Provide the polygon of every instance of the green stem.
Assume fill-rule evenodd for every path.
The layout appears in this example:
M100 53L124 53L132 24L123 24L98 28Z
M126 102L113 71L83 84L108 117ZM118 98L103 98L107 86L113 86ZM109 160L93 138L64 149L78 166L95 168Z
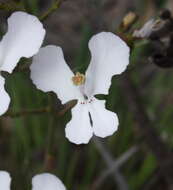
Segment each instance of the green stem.
M43 171L51 171L53 167L52 164L53 160L54 162L54 157L52 153L52 146L54 141L55 127L55 118L53 117L52 116L49 127L48 128L48 135L46 145L45 155L44 160L43 167Z
M63 1L66 1L64 0L56 0L52 5L40 18L41 21L45 20L46 18L47 20L47 17L57 10L59 8Z

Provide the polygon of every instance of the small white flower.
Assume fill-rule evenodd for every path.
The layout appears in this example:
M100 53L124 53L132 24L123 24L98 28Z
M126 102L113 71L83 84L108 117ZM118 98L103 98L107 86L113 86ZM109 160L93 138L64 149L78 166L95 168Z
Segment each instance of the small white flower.
M153 28L155 24L155 20L153 19L149 19L151 20L147 21L141 29L137 30L134 31L133 36L139 38L145 38L149 37L153 30Z
M0 189L3 190L10 190L11 177L10 176L7 172L3 171L0 171Z
M19 61L21 57L25 57L27 58L31 57L38 52L39 48L40 48L43 41L45 35L45 31L41 23L36 17L26 13L22 12L15 12L9 17L8 22L8 31L3 37L0 43L0 74L1 74L1 71L8 71L6 72L12 73L13 70ZM0 75L0 111L0 115L1 115L7 111L10 101L10 99L4 88L5 81L3 77Z
M112 135L117 129L119 121L116 114L105 109L105 101L96 99L93 95L100 94L108 94L108 91L111 84L111 80L113 75L122 73L126 68L129 63L129 48L119 37L109 32L102 32L93 36L89 42L89 48L91 52L91 62L86 72L85 76L79 73L75 75L73 73L65 62L62 50L60 47L52 46L48 46L41 48L38 54L33 59L33 63L30 68L31 70L31 78L36 86L45 92L54 91L63 103L76 98L78 101L76 106L72 110L72 119L67 125L65 130L67 138L72 142L77 144L88 143L93 134L100 137L104 137ZM92 122L90 122L89 114L90 114Z
M33 177L32 182L32 190L66 190L65 186L64 185L61 180L54 175L47 173L42 173L44 174L40 174Z
M153 32L160 29L160 28L164 26L165 22L162 20L158 19L154 20L156 19L151 19L149 20L145 23L141 29L137 30L134 31L133 36L133 37L142 38L148 38L152 33Z
M65 186L64 185L61 181L60 179L53 175L48 173L42 173L44 174L40 174L33 177L32 182L32 190L66 190ZM0 189L3 190L10 190L11 178L8 172L4 171L0 171Z

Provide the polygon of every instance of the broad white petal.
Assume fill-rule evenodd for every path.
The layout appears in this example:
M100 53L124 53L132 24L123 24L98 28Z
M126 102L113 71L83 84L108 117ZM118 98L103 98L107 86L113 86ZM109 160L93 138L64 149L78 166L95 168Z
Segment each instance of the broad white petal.
M90 107L89 109L91 116L93 124L93 130L95 135L103 138L112 135L116 130L117 132L119 122L116 114L106 109L105 108L105 101L103 100L98 100L95 98L92 99L94 100L90 103Z
M42 173L44 174L40 174L33 177L32 182L32 190L63 190L67 189L65 187L59 178L58 178L54 175L47 173Z
M39 53L33 58L33 62L30 68L31 70L31 78L33 82L37 87L39 89L45 92L52 91L54 91L61 100L63 104L64 103L70 100L79 98L82 96L78 88L73 84L72 79L74 75L73 73L65 62L62 50L60 47L50 45L40 49Z
M129 63L129 48L123 40L122 40L117 36L112 33L108 32L102 32L98 34L93 36L89 42L89 48L91 52L91 62L86 72L86 76L85 91L86 95L89 97L96 94L108 94L108 91L111 84L111 79L113 75L119 74L123 72L126 68Z
M82 104L78 101L77 105L72 109L72 118L70 122L67 125L65 129L66 136L69 140L70 141L76 144L87 144L93 135L93 130L91 126L89 115L88 106L87 104Z
M17 64L21 57L25 57L27 58L31 57L38 52L39 48L40 48L43 41L45 35L45 31L41 23L38 19L37 17L31 15L24 12L15 12L9 17L8 22L8 31L4 36L0 44L0 66L1 70L11 73Z
M0 115L4 114L7 110L9 106L10 102L10 98L8 94L7 93L4 88L5 80L0 74Z
M10 190L11 178L8 172L2 171L0 171L0 189L3 190Z

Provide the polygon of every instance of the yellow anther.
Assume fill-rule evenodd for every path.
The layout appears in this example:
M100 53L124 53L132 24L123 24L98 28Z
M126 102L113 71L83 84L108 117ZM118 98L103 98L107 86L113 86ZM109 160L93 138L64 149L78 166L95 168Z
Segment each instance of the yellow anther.
M74 85L78 86L84 84L85 82L85 75L80 73L81 72L77 72L75 76L71 78L73 79L72 80L74 84Z

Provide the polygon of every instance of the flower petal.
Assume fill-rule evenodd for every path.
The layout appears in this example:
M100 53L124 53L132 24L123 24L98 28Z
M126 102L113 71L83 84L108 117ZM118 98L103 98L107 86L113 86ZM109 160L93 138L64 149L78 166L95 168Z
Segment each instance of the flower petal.
M96 94L108 94L108 91L111 84L111 79L113 75L119 74L123 72L126 68L129 63L129 48L123 40L122 40L117 36L112 33L108 32L102 32L98 34L93 36L89 42L89 48L91 52L91 62L86 72L86 76L85 91L86 95L89 97Z
M61 100L63 104L64 103L70 100L80 98L82 95L77 87L73 84L72 79L74 75L66 63L64 59L63 53L61 48L56 46L50 46L50 45L40 49L39 53L33 58L33 62L30 68L31 70L31 78L38 89L45 91L43 92L54 91L57 95Z
M118 125L119 123L118 118L116 114L106 109L105 108L105 101L103 100L97 100L95 97L91 103L90 102L90 107L89 109L91 116L93 124L93 130L95 135L103 138L112 135L116 130L117 132Z
M10 101L10 97L9 96L5 90L4 88L5 80L1 75L0 77L0 115L4 114L7 110L9 106Z
M11 178L8 172L2 171L0 171L0 189L5 190L10 190Z
M33 177L32 182L32 190L64 190L66 189L64 185L63 184L60 179L53 175L48 173L42 173L44 174L40 174Z
M91 126L89 115L88 106L87 104L81 104L79 101L76 106L72 109L72 118L70 122L67 125L65 129L66 136L69 140L70 141L76 144L87 144L93 135L93 130Z
M29 14L22 12L15 12L9 17L8 22L8 31L4 36L0 44L0 66L1 70L11 73L17 64L21 57L25 57L27 58L31 57L38 52L39 48L40 48L43 41L45 35L45 31L41 23L38 19L38 18Z
M150 20L146 22L142 28L138 30L135 30L133 34L133 37L142 38L148 38L153 31L155 30L157 24L158 25L159 25L157 21L159 20L154 21L156 20L152 19L150 19Z

